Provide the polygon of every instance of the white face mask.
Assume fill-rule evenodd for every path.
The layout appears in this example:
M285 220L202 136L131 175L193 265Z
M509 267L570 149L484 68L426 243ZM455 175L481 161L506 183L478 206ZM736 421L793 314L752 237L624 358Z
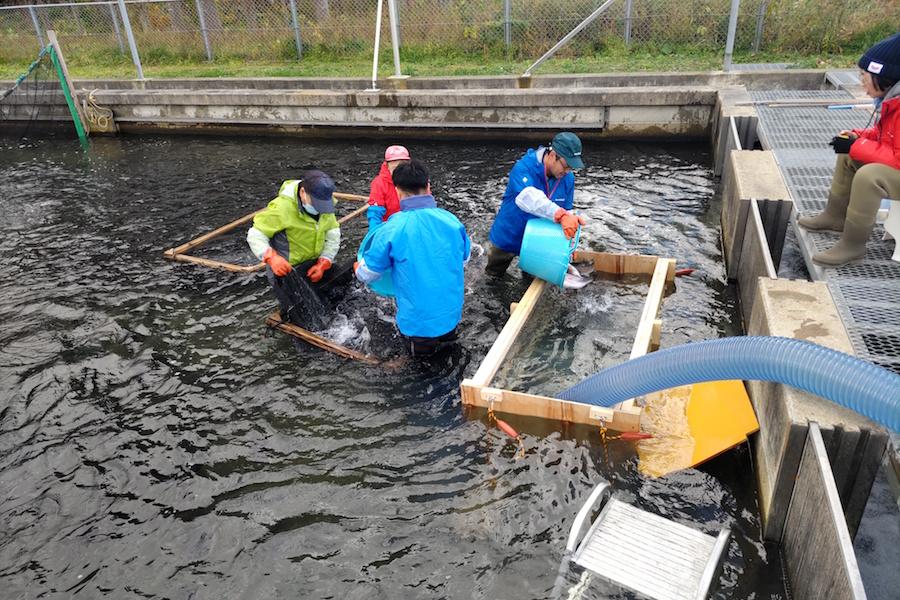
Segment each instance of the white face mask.
M317 210L311 205L308 205L304 203L302 203L302 205L305 211L311 215L317 215L319 214Z

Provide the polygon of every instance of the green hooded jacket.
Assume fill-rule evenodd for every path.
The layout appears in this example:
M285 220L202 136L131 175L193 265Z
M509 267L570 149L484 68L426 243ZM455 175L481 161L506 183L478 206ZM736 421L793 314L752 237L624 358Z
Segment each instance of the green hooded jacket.
M287 259L293 265L319 257L325 244L325 235L328 231L340 227L333 213L320 214L317 219L311 216L300 206L301 202L298 195L300 180L285 180L282 185L278 196L269 202L271 203L254 217L252 226L274 241L273 246L284 256L278 234L282 233L287 243Z

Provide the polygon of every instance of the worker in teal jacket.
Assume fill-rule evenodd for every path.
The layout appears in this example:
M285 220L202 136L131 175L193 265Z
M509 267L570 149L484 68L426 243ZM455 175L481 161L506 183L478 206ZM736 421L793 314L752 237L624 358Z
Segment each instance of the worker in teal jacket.
M502 202L489 234L490 243L486 271L494 276L504 274L514 257L519 254L526 225L529 219L543 218L560 223L566 236L571 240L580 225L586 224L586 219L582 216L571 213L574 196L574 177L572 170L583 168L581 140L572 132L561 132L556 135L549 146L530 149L512 168Z
M400 210L374 232L371 242L356 267L356 277L365 283L372 283L390 268L397 302L397 326L407 343L412 356L431 354L446 343L456 339L456 328L461 319L464 297L464 267L470 258L471 243L463 225L452 213L437 207L434 197L429 192L428 170L420 161L412 160L396 167L392 177L400 202Z

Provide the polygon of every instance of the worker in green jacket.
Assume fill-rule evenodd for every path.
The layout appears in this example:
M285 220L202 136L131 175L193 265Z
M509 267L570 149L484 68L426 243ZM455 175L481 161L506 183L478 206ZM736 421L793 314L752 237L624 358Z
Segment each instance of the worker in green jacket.
M280 303L282 318L300 326L320 329L327 325L331 308L328 304L336 301L336 293L343 291L338 284L347 282L353 277L349 263L345 268L332 269L341 241L340 227L334 215L333 193L336 188L331 178L322 171L312 170L304 173L301 180L288 180L283 183L277 197L255 216L247 235L247 242L253 254L267 265L267 276Z

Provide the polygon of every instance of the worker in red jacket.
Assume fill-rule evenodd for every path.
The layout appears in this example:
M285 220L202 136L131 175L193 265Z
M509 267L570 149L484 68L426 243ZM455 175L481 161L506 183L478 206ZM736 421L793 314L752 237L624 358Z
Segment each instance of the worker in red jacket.
M876 215L883 198L900 199L900 32L872 46L864 53L858 64L862 72L860 78L866 93L875 100L876 113L880 113L873 126L865 129L841 132L831 142L838 157L826 206L823 212L814 216L803 216L798 219L798 225L811 230L827 230L841 232L841 238L833 247L812 257L814 262L827 266L838 266L865 256L867 241L874 226Z
M398 165L409 161L411 157L406 147L398 145L391 145L386 150L379 174L371 181L367 217L370 230L373 230L388 219L392 215L400 210L399 199L392 178L392 174Z

